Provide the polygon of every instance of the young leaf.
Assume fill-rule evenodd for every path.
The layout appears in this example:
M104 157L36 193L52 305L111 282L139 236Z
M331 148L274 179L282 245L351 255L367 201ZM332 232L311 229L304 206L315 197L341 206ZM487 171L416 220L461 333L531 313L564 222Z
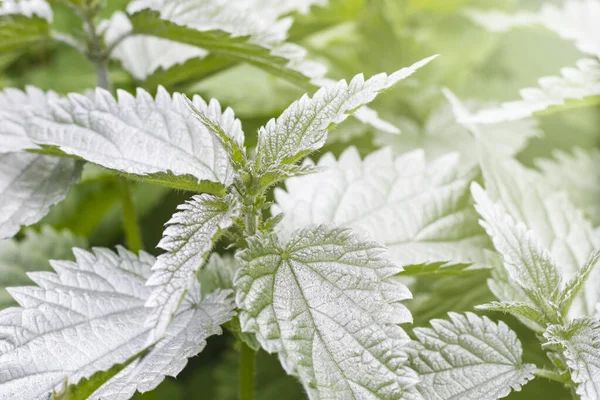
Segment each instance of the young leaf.
M544 334L549 344L559 344L563 349L563 353L567 360L567 364L571 372L571 377L574 382L578 384L576 391L581 397L582 400L592 400L600 398L600 322L596 319L586 318L571 321L567 326L554 325L550 326Z
M290 240L285 245L272 233L261 233L247 240L249 247L236 256L241 264L235 280L241 325L244 331L255 332L260 344L269 352L277 352L286 371L299 376L312 399L340 398L371 398L394 399L401 398L404 391L416 383L414 372L403 366L405 359L402 348L409 339L405 332L396 324L412 321L410 313L399 301L410 298L410 293L395 275L403 269L389 262L382 254L383 250L378 244L368 241L348 229L311 226L293 233Z
M22 307L0 311L0 326L4 334L0 342L0 362L8 373L0 375L0 398L44 398L54 391L60 390L66 377L70 384L76 384L82 379L91 377L98 371L105 371L145 349L145 342L148 332L143 323L151 310L143 306L152 289L144 285L155 259L142 251L139 258L120 247L117 254L105 249L95 249L94 254L75 249L76 262L55 261L51 264L58 273L40 272L28 275L40 286L8 289ZM206 337L220 332L219 326L233 316L233 303L224 292L216 292L201 301L197 284L181 306L179 312L162 340L155 344L145 357L131 364L102 386L91 398L129 399L136 390L143 391L153 390L168 375L175 375L185 366L188 357L195 355L204 347ZM23 363L27 359L35 362Z
M340 226L348 226L356 230L368 232L374 240L386 245L393 260L402 266L444 262L448 262L440 271L454 264L481 264L484 259L483 250L489 244L485 232L477 225L477 214L470 202L469 179L458 174L459 161L455 153L427 163L423 151L416 151L394 159L389 149L379 150L369 155L362 162L356 149L350 148L343 153L337 162L330 153L322 157L317 166L324 171L309 176L291 178L286 181L287 192L276 188L275 195L277 203L273 208L273 214L283 212L284 218L277 228L286 238L296 229L314 223L330 223Z
M560 270L563 282L573 279L595 249L600 248L600 238L596 237L590 223L584 218L583 213L572 204L565 192L556 192L544 177L535 171L525 168L515 160L505 159L497 159L489 149L480 149L481 163L487 193L493 202L501 203L503 208L514 220L525 224L541 247L548 250ZM592 315L599 300L598 280L593 277L587 281L583 291L575 302L570 312L571 317Z
M25 230L24 237L21 241L11 240L0 240L0 309L16 304L5 290L6 287L23 285L31 283L25 272L50 270L49 260L62 259L60 260L72 259L72 247L87 248L87 239L73 235L67 231L57 231L45 225L40 232L30 229Z
M306 95L291 105L276 119L271 119L267 124L259 130L256 161L258 172L264 173L276 168L281 164L290 164L294 163L304 156L322 147L327 139L327 132L333 125L341 123L351 114L363 106L374 100L380 92L391 87L399 81L411 75L417 70L431 61L435 56L420 61L409 67L401 69L390 75L378 74L365 81L362 74L355 76L349 84L343 80L331 85L324 86L320 89L310 98Z
M11 237L17 233L22 225L30 225L37 222L48 213L50 207L64 199L71 186L78 182L80 177L82 164L74 160L56 158L42 155L16 152L0 153L0 239Z
M52 20L53 15L50 7L44 0L23 0L19 1L11 0L5 0L0 3L0 54L5 52L24 49L34 44L39 44L50 40L50 29L49 24Z
M205 194L195 196L190 200L178 207L178 211L168 222L162 239L157 246L168 251L157 258L157 262L152 268L153 273L146 283L154 288L145 306L155 308L149 319L148 324L154 328L148 340L152 343L161 337L176 311L181 300L196 281L196 273L204 263L214 243L223 231L232 224L232 215L236 210L235 201L231 195L223 198Z
M564 108L579 107L600 103L600 63L594 59L583 59L578 61L576 67L566 67L561 70L561 76L544 77L538 80L539 88L527 88L520 91L522 99L510 102L502 103L501 107L483 110L476 113L460 122L483 124L489 124L516 120Z
M561 293L560 300L560 306L563 313L569 310L572 304L580 292L585 286L588 279L593 275L592 280L595 282L599 280L598 276L599 272L597 267L600 260L600 250L596 250L591 255L588 261L583 266L574 279L567 283Z
M416 386L421 395L427 399L456 399L493 400L505 397L513 390L519 391L521 387L534 377L535 365L522 363L522 346L515 333L503 322L495 323L485 317L480 317L472 313L461 314L449 313L449 320L431 320L431 328L415 328L414 332L418 340L411 343L409 348L410 366L418 372L422 381Z
M533 233L522 223L517 223L503 208L500 204L494 204L482 188L476 183L472 183L471 190L476 203L475 207L482 218L481 224L492 239L496 250L502 255L505 267L513 280L529 293L537 291L548 301L556 301L559 291L562 287L562 278L558 271L555 261L549 251L542 246Z
M584 211L591 221L594 227L600 225L600 181L600 151L596 150L586 151L580 148L576 148L570 153L559 151L554 152L553 159L540 159L536 160L535 164L543 173L546 180L557 190L564 190L569 194L569 198L574 205Z
M32 110L26 126L28 136L38 144L58 147L62 152L76 156L108 168L130 174L143 176L153 174L191 175L197 182L208 181L229 185L233 179L233 171L227 159L227 154L218 141L190 111L183 95L176 93L171 96L160 86L155 100L144 90L138 89L136 98L124 91L118 91L118 101L106 90L98 89L88 97L72 93L67 98L52 102L48 110ZM193 101L195 107L205 112L225 126L239 126L230 110L223 112L215 100L208 104L198 96L194 96Z

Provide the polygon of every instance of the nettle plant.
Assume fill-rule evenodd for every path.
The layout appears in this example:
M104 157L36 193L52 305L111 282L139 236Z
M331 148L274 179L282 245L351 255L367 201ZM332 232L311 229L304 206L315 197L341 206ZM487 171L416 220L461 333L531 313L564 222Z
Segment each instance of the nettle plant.
M579 70L565 70L564 79L543 80L544 92L525 92L523 102L473 114L449 91L444 91L455 114L476 145L476 162L467 168L455 152L431 159L419 150L397 156L387 147L362 158L352 146L337 158L328 152L315 163L305 157L325 146L329 130L352 115L381 130L396 130L365 105L433 59L425 59L391 74L334 82L324 79L321 66L304 60L305 50L284 41L289 22L280 16L310 7L310 2L249 3L236 12L223 1L134 1L108 21L98 22L99 1L68 1L83 21L81 37L52 31L52 9L43 1L2 2L0 48L16 48L35 41L60 40L84 52L96 67L99 87L93 92L63 96L33 88L4 90L0 95L0 235L7 240L0 249L0 259L24 266L0 277L0 283L20 281L22 273L46 261L36 256L43 242L51 255L62 256L71 246L76 261L51 261L54 272L31 272L27 275L36 285L7 289L19 306L0 311L0 399L68 398L123 399L154 389L167 376L176 376L224 325L240 341L240 398L253 399L253 354L260 349L277 354L285 372L298 378L310 399L498 399L536 378L557 381L582 399L600 399L600 283L597 186L582 178L598 165L598 153L559 154L556 160L543 160L535 171L522 165L512 157L523 145L521 138L505 144L491 129L552 107L590 105L599 93L598 59L581 61ZM113 92L106 65L115 58L137 79L152 82L180 78L180 74L203 68L200 75L239 62L251 63L313 92L292 103L280 116L259 129L257 147L248 151L240 121L217 101L171 93L159 86L154 97L144 89ZM21 242L9 241L23 226L37 223L79 180L86 162L115 172L124 194L125 230L128 248L82 250L86 242L46 228L28 232ZM409 329L414 316L406 305L417 279L466 275L489 273L488 285L496 300L475 307L477 312L449 313L446 319L431 319L430 327ZM127 184L131 179L196 192L170 219L158 246L166 252L156 258L140 250L141 243ZM494 311L511 314L533 333L547 358L536 364L525 362L518 335L503 321L495 322L483 314ZM589 19L600 9L596 1L570 2L586 8ZM597 57L600 46L565 33ZM212 251L218 241L236 253L234 257ZM485 13L471 9L472 18L487 22Z

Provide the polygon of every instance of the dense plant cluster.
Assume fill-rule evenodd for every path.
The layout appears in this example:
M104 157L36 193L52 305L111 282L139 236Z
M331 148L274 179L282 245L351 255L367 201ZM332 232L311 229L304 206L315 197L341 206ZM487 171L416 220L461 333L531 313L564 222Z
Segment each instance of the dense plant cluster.
M97 399L162 398L319 399L600 399L600 153L597 149L600 77L600 1L356 0L0 0L0 113L0 399Z

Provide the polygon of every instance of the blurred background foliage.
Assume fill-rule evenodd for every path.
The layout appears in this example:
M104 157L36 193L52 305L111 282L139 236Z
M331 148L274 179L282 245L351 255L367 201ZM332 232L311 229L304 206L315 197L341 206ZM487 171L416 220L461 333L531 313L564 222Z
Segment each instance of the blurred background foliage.
M422 69L405 84L399 85L373 104L379 115L403 128L403 135L396 136L376 131L353 120L347 122L332 132L328 144L319 154L331 151L338 154L348 146L356 146L363 155L382 145L390 145L397 153L424 147L430 156L449 149L468 152L471 145L455 123L440 89L448 87L462 99L484 103L515 99L520 88L535 85L538 77L556 74L561 67L572 65L582 56L573 45L540 28L520 28L504 34L490 33L472 23L462 13L465 7L491 8L505 10L536 9L549 1L535 0L330 0L327 7L313 6L308 14L293 15L295 21L290 30L290 40L307 48L310 58L323 62L329 69L328 76L335 79L349 78L362 71L367 77L381 71L390 72L433 54L442 55L435 62ZM0 246L0 264L22 263L29 269L49 268L43 257L35 255L45 249L31 243L42 226L48 225L59 231L68 229L75 237L67 237L68 242L78 246L112 246L124 242L118 181L113 174L93 165L87 165L81 183L35 227L21 233L19 246L29 249L30 258L20 260L14 244ZM183 79L161 82L170 89L217 99L225 106L231 106L242 121L249 148L256 142L256 130L269 119L277 116L305 91L250 65L235 65L201 80ZM79 52L66 44L48 43L22 51L0 54L0 87L20 87L31 85L60 93L83 92L96 86L94 66ZM232 335L211 338L201 355L193 359L177 379L168 379L153 392L137 397L141 399L235 399L237 395L237 349ZM530 166L535 158L550 157L553 150L597 147L600 133L598 107L590 107L540 117L543 136L532 139L518 157ZM416 325L425 324L428 319L442 316L448 311L466 310L489 299L484 273L456 278L441 277L417 283L419 294L412 303ZM131 189L141 224L145 248L154 255L165 223L189 194L143 183L134 183ZM261 351L258 359L256 399L304 399L300 385L283 371L276 358ZM509 399L570 398L559 385L538 379L519 392L510 394ZM80 20L68 6L53 3L55 30L75 34L82 29ZM154 92L156 85L136 81L115 62L110 63L110 75L115 87L133 92L138 85ZM509 319L509 323L522 337L528 358L544 364L537 340L517 323ZM127 0L107 0L101 16L108 18L115 10L124 10ZM49 244L56 256L65 257L62 250ZM465 287L481 287L465 295ZM67 233L52 232L50 236L63 235Z

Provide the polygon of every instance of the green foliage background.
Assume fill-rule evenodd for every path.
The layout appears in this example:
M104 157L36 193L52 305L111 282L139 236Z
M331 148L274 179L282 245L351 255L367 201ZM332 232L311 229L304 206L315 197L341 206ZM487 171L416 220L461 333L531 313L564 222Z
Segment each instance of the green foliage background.
M330 0L328 8L314 7L308 15L296 15L290 40L308 48L310 57L328 64L330 78L341 79L362 72L367 76L383 71L389 72L437 52L442 56L406 84L399 85L372 105L382 117L391 121L409 121L422 128L429 115L446 102L439 90L446 86L462 98L489 101L513 100L521 87L534 86L538 77L556 74L561 67L571 65L582 56L573 45L548 32L535 28L518 29L502 35L489 33L469 22L461 13L465 6L490 7L510 10L539 7L543 0ZM26 246L40 226L48 224L58 230L66 229L82 239L73 239L76 246L112 246L124 242L118 182L114 175L98 167L86 166L82 182L72 189L66 201L56 206L38 226L20 234L21 245ZM187 80L179 83L163 82L169 89L216 98L225 106L231 106L242 121L249 148L256 143L256 129L302 95L304 90L249 65L238 65L201 80ZM79 52L64 44L48 43L19 52L0 54L0 88L32 85L59 93L82 92L96 86L94 66ZM169 378L153 392L136 396L140 399L235 399L237 395L237 352L235 340L230 334L212 338L201 355L193 359L177 379ZM431 318L444 316L446 312L467 310L490 299L483 272L459 277L441 277L418 282L419 294L412 303L416 325L423 325ZM518 158L529 166L535 158L551 156L554 149L589 148L598 146L600 117L596 106L540 118L545 137L532 139ZM165 223L179 205L189 197L188 193L136 182L132 187L134 203L140 220L145 249L154 254ZM304 399L300 385L283 371L276 358L261 351L258 357L256 399ZM338 154L349 145L355 145L364 156L380 144L405 140L402 136L381 138L381 134L354 121L348 121L333 132L327 145L320 153L331 151ZM509 399L551 399L571 398L560 385L537 378L520 392L510 394ZM524 343L527 361L545 362L537 339L514 320L498 315L508 321ZM78 18L66 5L53 4L56 30L75 33L82 29ZM0 248L0 263L27 263L29 269L50 268L43 260L37 260L34 249L27 260L15 260L15 251ZM110 63L110 75L115 87L131 90L140 85L116 63ZM102 12L104 18L125 7L126 0L109 0ZM427 145L429 139L423 133L401 147L405 151ZM481 288L465 294L464 287ZM64 250L54 249L62 258ZM0 292L0 302L7 297ZM146 84L149 91L157 88Z

